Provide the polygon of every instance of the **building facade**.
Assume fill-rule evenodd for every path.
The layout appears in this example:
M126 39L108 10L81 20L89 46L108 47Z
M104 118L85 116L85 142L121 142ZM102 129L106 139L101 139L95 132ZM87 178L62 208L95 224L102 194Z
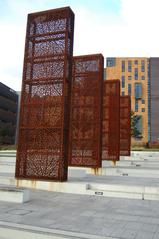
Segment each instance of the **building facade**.
M13 90L2 83L0 81L0 144L13 144L15 143L16 131L17 116L18 106L18 94Z
M149 69L150 89L150 111L149 115L150 123L150 138L152 143L155 142L159 142L159 58L153 58L150 58L149 65L150 66Z
M105 70L105 80L119 79L121 83L121 95L131 95L131 108L135 115L140 116L137 125L138 130L141 134L137 137L132 139L132 145L138 144L145 144L150 141L151 134L150 131L150 120L151 122L150 113L150 76L149 71L151 59L147 58L136 58L131 57L127 58L107 58L107 66Z

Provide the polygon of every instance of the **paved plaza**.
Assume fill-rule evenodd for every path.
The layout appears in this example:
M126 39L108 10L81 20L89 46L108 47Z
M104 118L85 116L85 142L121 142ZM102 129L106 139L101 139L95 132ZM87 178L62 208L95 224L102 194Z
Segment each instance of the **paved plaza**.
M158 201L124 199L89 196L59 193L42 191L37 191L31 190L31 199L28 203L20 204L14 203L0 202L0 222L11 223L34 226L49 229L55 229L64 231L68 231L86 234L87 235L92 235L101 236L101 238L107 238L144 239L159 239L159 212ZM0 233L3 225L0 224ZM80 236L79 238L89 238Z
M0 201L0 239L64 239L142 239L159 239L159 160L159 152L154 153L132 153L130 158L121 158L121 160L114 169L118 173L111 173L112 168L105 165L109 175L93 175L89 173L79 177L70 177L68 181L61 184L60 188L63 192L67 189L68 193L55 192L55 183L52 184L51 191L43 190L34 190L29 188L30 194L30 201L23 203L17 203ZM1 152L0 157L0 187L15 187L16 183L14 178L15 164L15 156L16 152ZM48 184L43 182L43 188ZM89 186L86 190L85 185ZM141 172L143 175L138 176ZM120 172L122 166L122 173Z

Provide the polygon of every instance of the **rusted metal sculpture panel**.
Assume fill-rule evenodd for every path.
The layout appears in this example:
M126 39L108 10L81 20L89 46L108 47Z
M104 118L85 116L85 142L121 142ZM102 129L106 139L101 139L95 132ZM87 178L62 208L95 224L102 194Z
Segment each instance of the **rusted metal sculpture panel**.
M70 92L72 73L73 34L74 26L74 15L71 9L68 7L66 8L56 9L43 12L34 13L28 15L28 20L26 36L24 63L21 106L19 130L19 135L16 166L16 177L21 178L62 181L67 180L68 156L69 113L70 97Z
M121 96L120 99L120 155L123 156L130 156L131 140L131 101L130 96Z
M102 140L102 160L108 160L117 161L119 160L120 146L120 81L118 80L108 80L104 82L103 93L103 115Z
M97 168L101 167L102 137L102 97L103 75L103 56L99 54L95 55L73 57L73 70L71 106L70 127L69 166L81 166Z

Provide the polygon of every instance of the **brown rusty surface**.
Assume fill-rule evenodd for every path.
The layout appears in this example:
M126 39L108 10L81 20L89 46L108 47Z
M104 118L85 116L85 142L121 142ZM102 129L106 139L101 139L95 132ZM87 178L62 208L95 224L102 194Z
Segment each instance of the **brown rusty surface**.
M120 144L120 81L118 80L106 80L108 81L104 81L103 94L103 129L102 136L103 134L102 147L102 160L108 160L117 161L119 160Z
M72 89L71 106L70 129L69 162L69 166L82 166L96 168L101 167L101 158L102 146L101 142L102 138L102 97L103 75L103 57L100 53L96 55L80 56L73 58L73 72Z
M70 101L70 91L72 72L73 35L74 27L74 15L71 9L68 7L66 8L56 9L43 12L34 13L28 15L28 19L26 37L24 62L22 92L18 143L16 167L16 177L21 178L62 181L67 180L68 156L69 109Z
M120 155L123 156L130 156L131 140L131 101L130 96L121 96L120 99Z

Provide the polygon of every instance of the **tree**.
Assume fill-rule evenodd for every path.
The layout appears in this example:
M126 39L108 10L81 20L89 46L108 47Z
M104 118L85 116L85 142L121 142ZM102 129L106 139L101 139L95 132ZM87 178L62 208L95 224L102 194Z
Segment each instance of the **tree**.
M138 130L137 125L139 121L141 118L141 116L139 115L135 115L135 114L132 110L131 113L131 136L135 138L142 138L142 135L140 131Z

